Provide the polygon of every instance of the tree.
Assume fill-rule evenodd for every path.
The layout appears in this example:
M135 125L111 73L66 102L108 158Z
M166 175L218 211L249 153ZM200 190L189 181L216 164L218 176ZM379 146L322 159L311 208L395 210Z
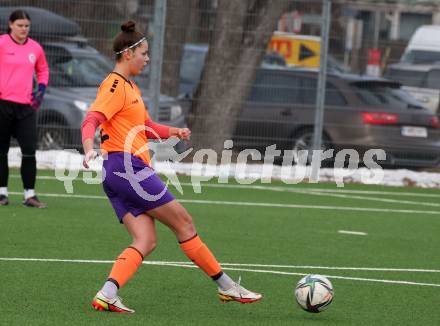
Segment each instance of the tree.
M162 93L172 96L178 96L179 83L180 61L182 56L184 43L185 44L187 28L190 22L191 9L196 9L195 0L186 1L178 0L167 0L166 17L166 23L164 47L162 72L161 89L161 93Z
M264 55L266 47L282 12L288 7L289 1L283 0L218 0L218 6L216 10L215 22L206 62L199 85L195 93L190 115L188 117L188 123L193 130L192 143L195 148L210 148L219 153L223 148L224 140L231 139L242 104L255 77L255 72Z

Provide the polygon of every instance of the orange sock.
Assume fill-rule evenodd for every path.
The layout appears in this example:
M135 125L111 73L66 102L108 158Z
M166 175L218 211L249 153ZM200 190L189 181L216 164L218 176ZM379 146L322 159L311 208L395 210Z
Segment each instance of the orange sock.
M214 277L220 273L221 273L221 268L218 262L214 256L205 244L201 240L197 234L196 236L179 244L181 248L188 258L192 260L195 264L211 277Z
M122 288L126 283L135 273L137 271L143 260L143 256L138 250L133 247L127 247L118 257L114 264L109 276L109 280L116 281L118 288Z

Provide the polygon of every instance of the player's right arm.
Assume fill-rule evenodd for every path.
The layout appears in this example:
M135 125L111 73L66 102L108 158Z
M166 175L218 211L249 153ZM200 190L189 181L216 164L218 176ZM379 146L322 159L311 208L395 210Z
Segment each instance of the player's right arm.
M112 119L112 117L124 108L125 104L126 97L125 90L125 82L122 78L115 74L110 74L102 83L99 88L96 99L91 105L89 111L102 113L106 118L108 120Z
M81 127L82 138L82 142L85 155L84 162L83 160L83 165L85 168L89 168L88 161L94 160L98 155L94 148L94 136L99 125L107 120L103 113L97 112L89 111L86 115Z

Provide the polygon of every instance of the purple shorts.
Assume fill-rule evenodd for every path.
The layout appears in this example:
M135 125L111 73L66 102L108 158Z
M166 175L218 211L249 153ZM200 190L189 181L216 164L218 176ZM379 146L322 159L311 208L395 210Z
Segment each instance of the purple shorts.
M103 162L103 179L103 188L113 207L120 222L123 223L123 217L129 212L136 217L141 214L149 210L156 208L174 200L173 196L168 190L166 186L156 174L155 171L142 160L130 154L126 154L126 162L124 162L124 152L114 152L108 154L108 158ZM125 165L129 171L126 171Z

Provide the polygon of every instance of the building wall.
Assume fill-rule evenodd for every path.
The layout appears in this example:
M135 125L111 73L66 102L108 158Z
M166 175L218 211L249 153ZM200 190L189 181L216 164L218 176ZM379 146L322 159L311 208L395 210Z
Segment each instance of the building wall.
M370 48L377 46L383 54L383 65L398 61L412 35L419 26L430 24L440 24L440 3L412 0L391 1L339 0L333 0L334 5L342 8L343 17L338 18L342 25L347 26L350 19L360 21L362 25L361 48L351 53L351 67L360 72L364 72L368 57L367 53Z

